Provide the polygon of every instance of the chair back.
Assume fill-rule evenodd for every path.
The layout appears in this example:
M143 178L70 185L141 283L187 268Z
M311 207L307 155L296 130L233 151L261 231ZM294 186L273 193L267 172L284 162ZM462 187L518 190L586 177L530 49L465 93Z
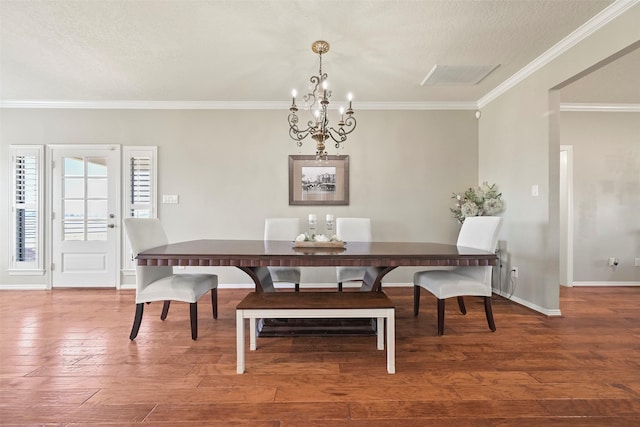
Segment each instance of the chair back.
M300 234L300 223L298 218L265 218L264 235L264 240L269 240L292 241Z
M125 218L123 222L134 256L145 250L168 244L168 240L165 232L159 219L153 218ZM154 281L173 274L173 268L168 266L159 267L157 266L140 266L136 265L136 287L138 291Z
M457 246L467 247L490 251L495 251L498 238L498 232L502 221L502 217L488 216L475 216L465 218L458 236Z
M502 217L488 216L475 216L465 218L458 236L457 246L472 248L494 252L496 248L498 239L498 234L502 221ZM472 277L490 287L493 268L489 266L485 267L475 267L471 268L465 267L455 269L459 272Z
M370 218L336 218L336 234L342 241L349 242L369 242L372 240L371 223Z

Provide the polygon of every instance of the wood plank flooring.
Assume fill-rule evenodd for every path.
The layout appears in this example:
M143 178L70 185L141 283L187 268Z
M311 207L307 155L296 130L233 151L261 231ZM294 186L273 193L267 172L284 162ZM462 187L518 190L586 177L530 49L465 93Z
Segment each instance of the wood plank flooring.
M195 342L190 339L188 304L173 303L166 322L159 319L162 303L147 305L138 338L132 343L128 338L134 314L134 291L96 290L0 291L0 424L10 426L34 425L281 426L526 426L640 426L640 288L561 288L561 317L549 318L498 296L493 299L497 332L488 330L481 299L466 298L468 315L459 315L454 299L447 304L444 336L436 336L436 300L424 292L419 318L412 315L412 288L392 288L385 290L397 305L396 375L386 374L385 352L376 350L374 337L335 337L259 338L257 352L246 352L246 374L235 374L235 306L248 291L219 289L219 318L213 321L209 297L199 302L199 338Z

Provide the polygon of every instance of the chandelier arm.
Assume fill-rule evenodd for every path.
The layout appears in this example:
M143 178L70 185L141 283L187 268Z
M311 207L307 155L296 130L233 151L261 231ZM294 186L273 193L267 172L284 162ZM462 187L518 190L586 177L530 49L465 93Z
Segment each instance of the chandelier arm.
M357 122L355 118L351 115L349 115L344 121L344 126L347 130L345 131L345 135L349 134L355 130Z

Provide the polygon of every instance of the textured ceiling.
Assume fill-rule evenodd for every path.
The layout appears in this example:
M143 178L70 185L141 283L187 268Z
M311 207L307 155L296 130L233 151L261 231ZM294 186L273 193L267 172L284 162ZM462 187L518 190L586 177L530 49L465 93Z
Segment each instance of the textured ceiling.
M281 102L289 99L291 89L306 90L310 74L317 73L318 57L309 49L313 40L324 39L331 43L331 50L323 58L324 71L328 72L334 100L341 99L351 90L357 102L476 102L496 87L611 4L612 0L392 1L377 0L307 1L173 1L64 1L0 0L0 98L6 100L91 101L222 101ZM421 81L436 64L445 65L500 65L477 85L420 86Z

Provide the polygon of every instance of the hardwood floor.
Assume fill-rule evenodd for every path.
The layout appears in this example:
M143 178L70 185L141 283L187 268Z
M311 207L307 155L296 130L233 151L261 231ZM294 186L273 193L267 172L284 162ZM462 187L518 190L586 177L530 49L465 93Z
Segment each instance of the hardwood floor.
M102 290L1 291L0 300L0 425L108 425L315 426L564 426L640 426L640 287L620 288L561 288L562 317L549 318L500 297L493 298L497 332L488 331L481 299L466 298L468 315L459 315L455 301L448 302L444 337L436 336L436 300L423 292L420 317L412 315L412 288L392 288L385 290L397 305L396 375L386 374L385 352L376 350L375 337L300 338L259 338L257 352L246 352L246 374L237 375L235 353L235 307L247 290L219 290L219 318L213 321L209 297L199 302L199 339L195 342L190 339L188 304L173 303L166 322L159 319L162 303L147 305L138 338L132 343L128 338L134 314L134 291Z

